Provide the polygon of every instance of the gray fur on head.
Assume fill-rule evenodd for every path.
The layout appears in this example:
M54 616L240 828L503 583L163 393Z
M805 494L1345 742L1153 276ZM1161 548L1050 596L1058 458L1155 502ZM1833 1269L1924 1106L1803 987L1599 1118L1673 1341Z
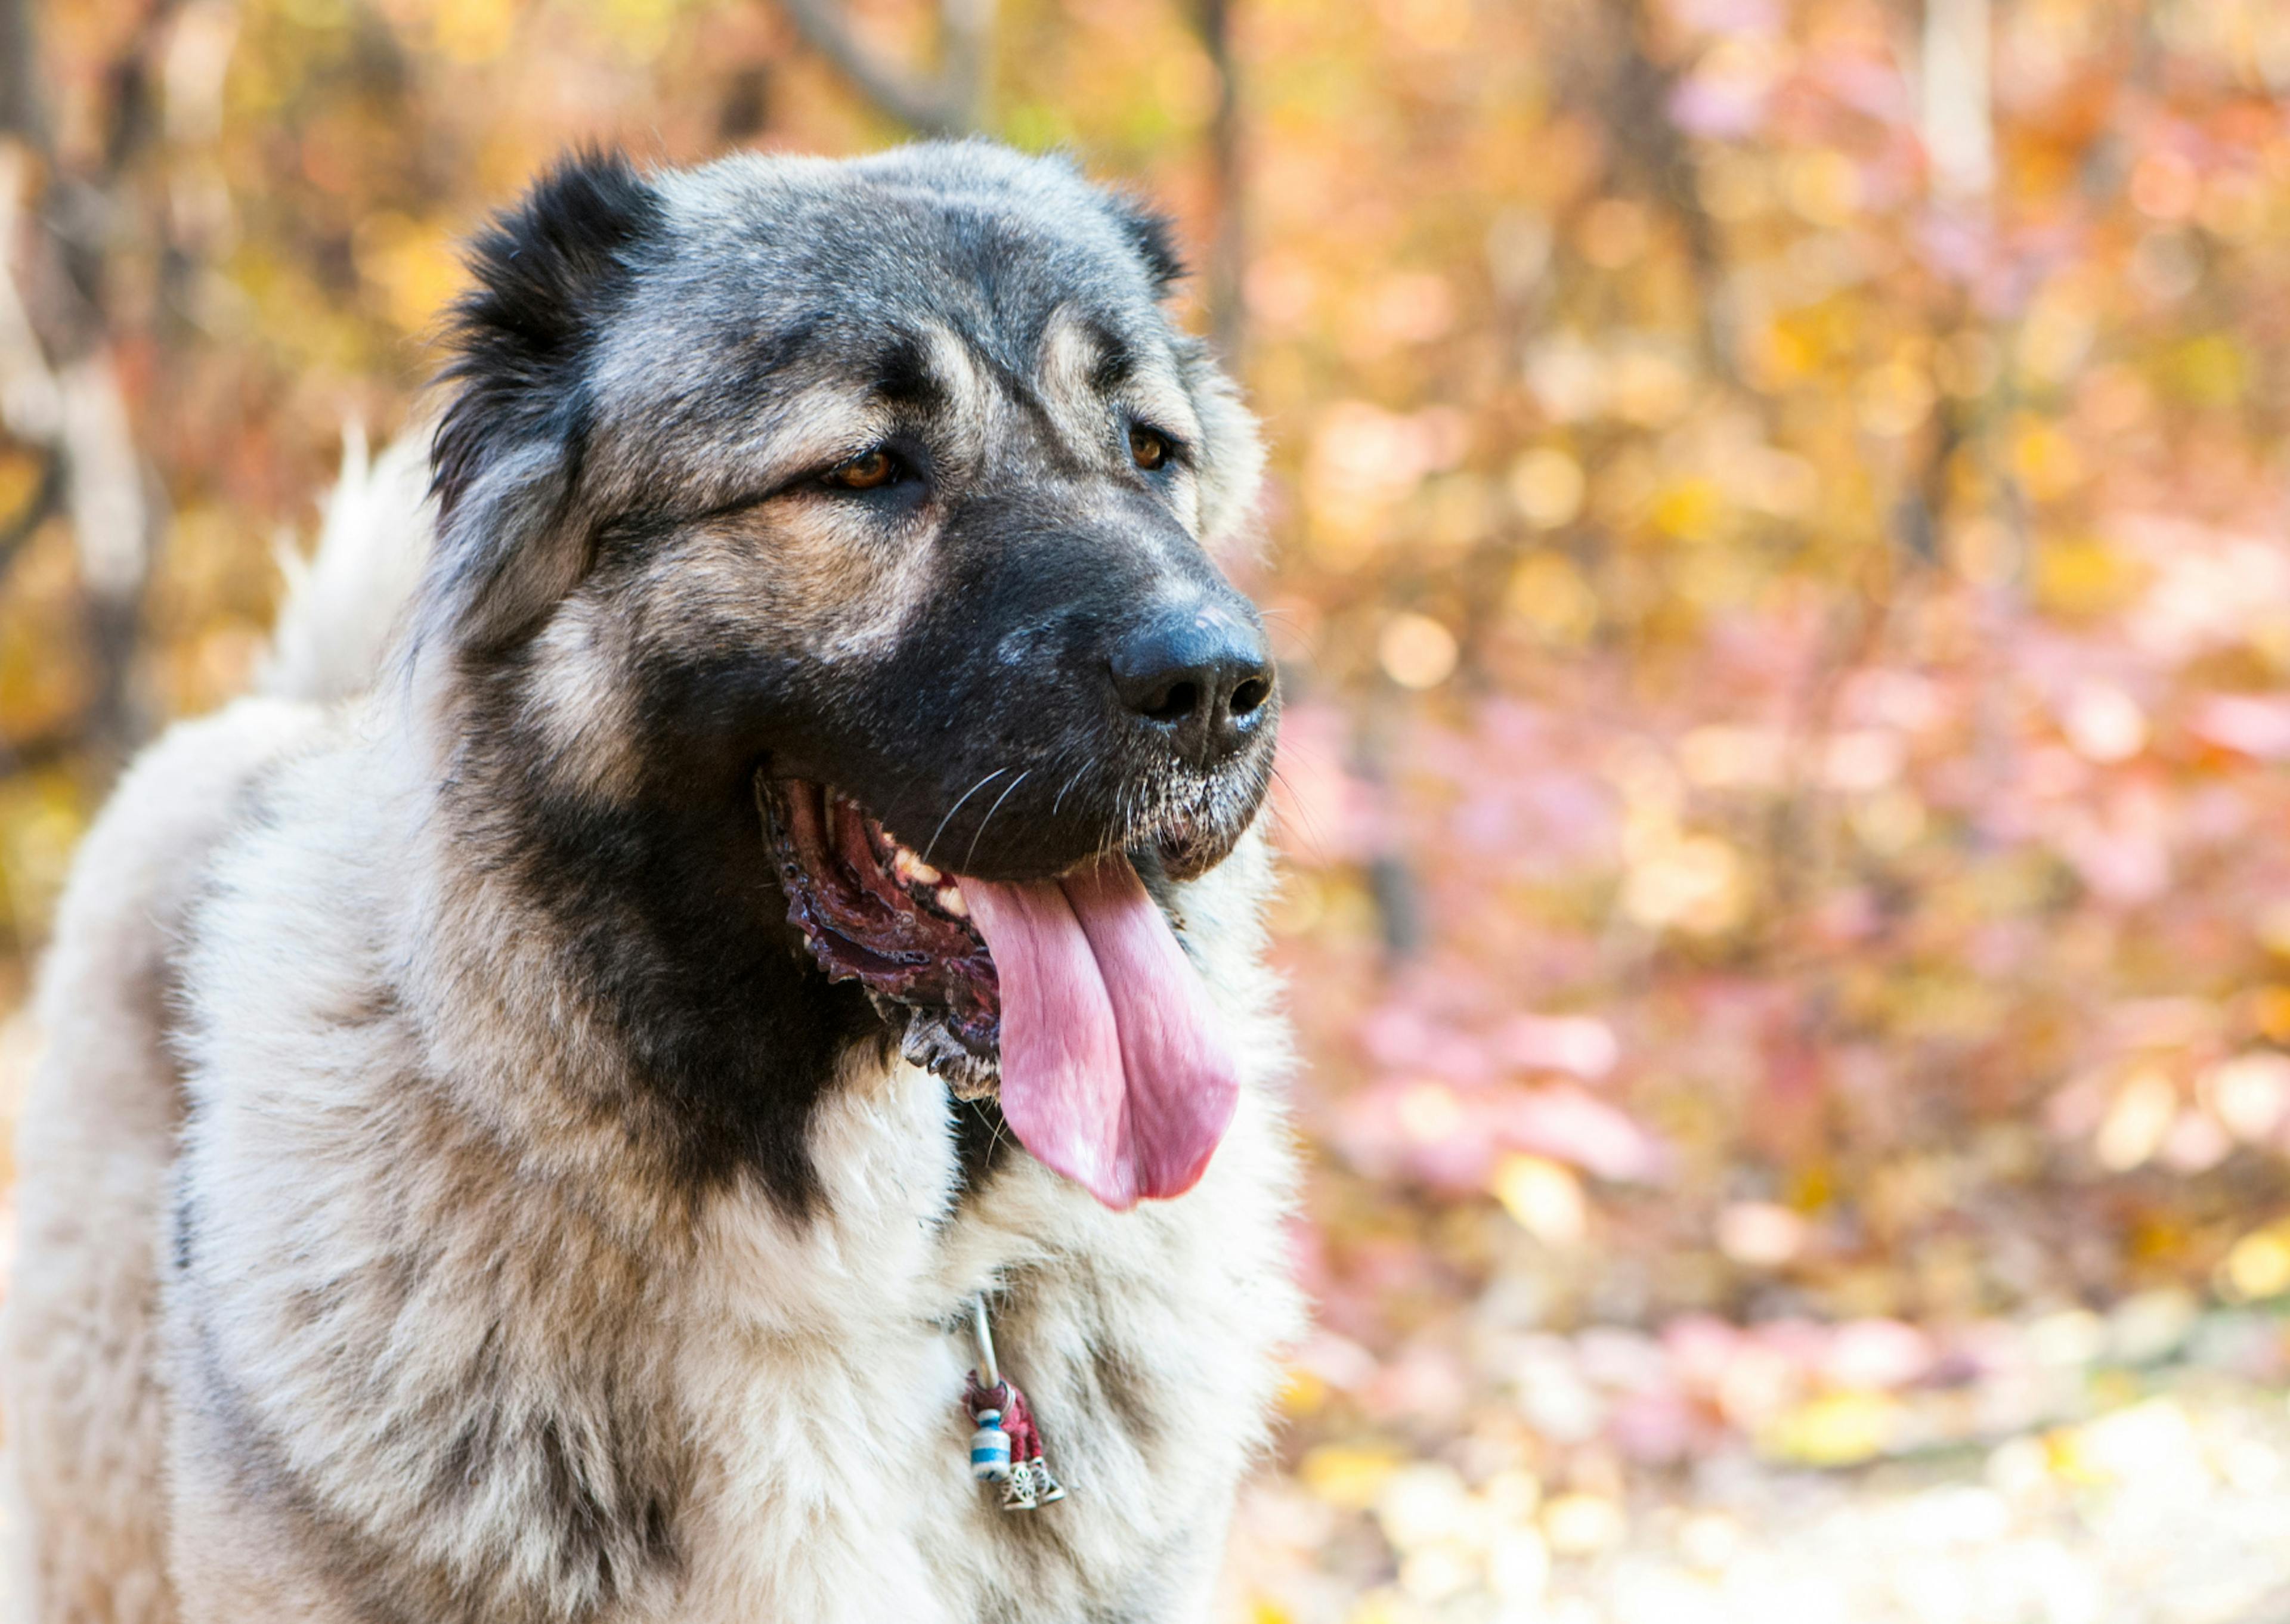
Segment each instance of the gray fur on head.
M442 533L432 600L461 636L482 647L523 633L586 567L583 534L637 496L657 501L659 476L672 473L701 507L739 492L738 443L768 427L773 399L800 381L815 340L932 320L1003 325L1078 297L1119 318L1124 336L1157 348L1175 364L1204 420L1203 539L1221 545L1247 516L1262 465L1253 424L1205 346L1171 324L1160 301L1183 270L1167 220L1130 196L1091 184L1065 156L1030 157L989 140L912 145L853 162L740 155L694 170L644 175L620 154L586 153L565 159L472 244L478 285L454 307L450 336L460 353L444 374L455 391L437 433L435 463Z

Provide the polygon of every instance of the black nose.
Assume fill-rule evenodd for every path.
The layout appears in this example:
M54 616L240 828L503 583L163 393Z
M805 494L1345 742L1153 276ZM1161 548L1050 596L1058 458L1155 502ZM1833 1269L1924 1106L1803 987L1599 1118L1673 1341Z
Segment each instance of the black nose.
M1273 669L1262 634L1237 612L1211 601L1161 614L1117 643L1110 660L1113 680L1121 700L1131 712L1167 732L1179 753L1198 760L1216 760L1239 748L1265 713L1274 689Z

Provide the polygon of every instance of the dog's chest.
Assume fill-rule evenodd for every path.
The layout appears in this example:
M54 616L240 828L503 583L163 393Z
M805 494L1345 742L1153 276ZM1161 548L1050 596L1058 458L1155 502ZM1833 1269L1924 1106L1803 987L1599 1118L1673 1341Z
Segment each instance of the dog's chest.
M941 1620L1193 1618L1216 1564L1231 1487L1257 1435L1270 1372L1268 1348L1290 1318L1270 1247L1248 1232L1246 1214L1223 1213L1232 1244L1215 1255L1217 1189L1205 1186L1200 1205L1108 1215L1022 1157L958 1204L944 1136L910 1132L944 1107L913 1086L862 1096L820 1127L828 1213L806 1232L725 1225L705 1291L719 1311L687 1324L676 1379L685 1425L699 1446L684 1521L687 1564L677 1618ZM1004 1370L1027 1394L1067 1499L1031 1511L1009 1511L970 1474L964 1376L977 1362L968 1309L987 1291Z

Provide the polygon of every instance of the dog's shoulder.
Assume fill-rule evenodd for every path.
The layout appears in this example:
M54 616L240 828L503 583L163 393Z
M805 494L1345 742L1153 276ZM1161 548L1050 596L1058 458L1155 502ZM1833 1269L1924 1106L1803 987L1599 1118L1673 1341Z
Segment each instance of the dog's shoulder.
M278 1031L299 1017L314 982L340 975L350 944L377 940L391 913L381 876L395 868L399 890L406 878L388 823L388 748L367 739L361 709L331 715L307 734L300 748L275 761L239 788L230 825L207 862L185 926L182 961L193 1054L204 1056L230 1045L236 1031Z
M253 819L260 785L324 732L327 718L316 707L277 700L249 698L204 718L175 724L135 758L82 844L57 911L55 935L43 970L37 1012L52 1052L22 1121L35 1169L45 1160L40 1136L93 1108L121 1131L156 1119L171 1129L180 1107L174 1047L184 1017L183 965L186 942L218 856ZM119 1096L92 1106L88 1095L104 1092Z
M175 1551L190 1590L222 1595L261 1572L310 1574L344 1615L503 1620L584 1616L667 1577L678 1444L654 1422L661 1396L642 1376L645 1279L629 1239L535 1165L483 1102L500 1078L456 1071L453 1045L424 1010L424 965L442 947L421 925L450 874L437 862L420 755L385 699L346 712L320 740L251 787L242 814L210 863L182 951L183 1055L189 1108L162 1252L169 1383L180 1402L172 1457L176 1502L239 1538Z

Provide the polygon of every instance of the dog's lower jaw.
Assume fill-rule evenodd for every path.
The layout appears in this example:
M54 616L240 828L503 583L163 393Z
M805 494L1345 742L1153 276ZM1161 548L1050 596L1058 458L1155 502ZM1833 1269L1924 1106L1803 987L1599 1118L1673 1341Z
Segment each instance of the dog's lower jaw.
M905 1060L944 1078L954 1099L967 1101L993 1098L998 1087L998 1067L992 1061L981 1056L951 1032L943 1012L913 1007L870 991L870 999L878 1013L895 1032L905 1022L900 1048Z

